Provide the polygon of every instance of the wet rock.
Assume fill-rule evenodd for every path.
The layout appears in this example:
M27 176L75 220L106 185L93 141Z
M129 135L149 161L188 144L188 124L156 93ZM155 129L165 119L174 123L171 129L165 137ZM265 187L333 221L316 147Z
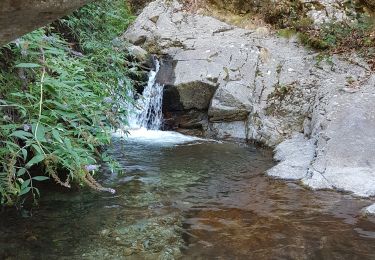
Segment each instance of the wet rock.
M208 126L208 120L207 115L204 111L194 110L187 111L164 112L164 130L172 130L191 135L199 136L203 136L204 133Z
M159 57L160 66L160 70L156 76L156 80L159 84L163 84L165 87L165 89L173 87L173 84L175 80L175 76L174 69L175 63L173 60L173 58L167 55L163 55L165 56Z
M149 53L145 50L139 46L133 45L132 45L128 47L128 49L129 53L135 57L140 63L145 63L143 64L149 63L149 62L151 58Z
M125 256L129 256L133 254L133 250L131 248L127 248L123 250L123 255Z
M179 94L180 100L184 110L193 109L200 109L198 110L208 109L211 99L215 92L216 87L209 84L203 83L204 82L194 81L196 82L181 83L175 86Z
M235 121L233 122L226 122L212 123L210 126L210 130L213 137L221 139L230 139L245 140L246 138L246 126L245 122L241 121Z

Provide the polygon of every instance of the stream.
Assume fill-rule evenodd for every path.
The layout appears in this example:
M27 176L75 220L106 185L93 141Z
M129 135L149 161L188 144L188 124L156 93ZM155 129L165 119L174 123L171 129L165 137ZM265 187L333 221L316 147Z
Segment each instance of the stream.
M117 190L117 194L97 193L87 190L72 192L52 192L47 196L42 196L39 207L33 210L33 217L23 218L12 210L1 213L0 234L0 259L7 259L375 259L375 220L362 217L359 213L361 208L368 204L367 200L356 199L348 195L327 191L314 192L303 188L295 183L275 180L264 175L264 171L274 165L270 151L243 144L209 141L186 136L171 132L137 130L127 139L115 135L111 152L121 165L125 173L119 176L108 171L102 177L102 183Z

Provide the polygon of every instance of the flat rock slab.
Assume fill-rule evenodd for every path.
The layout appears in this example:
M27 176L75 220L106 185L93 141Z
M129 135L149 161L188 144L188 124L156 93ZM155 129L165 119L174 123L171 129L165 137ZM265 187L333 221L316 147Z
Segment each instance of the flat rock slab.
M358 92L352 93L343 92L333 96L328 107L327 123L324 129L320 136L320 140L318 148L316 152L316 156L310 167L310 177L304 179L303 182L315 188L334 188L340 190L353 192L355 195L367 197L375 195L375 86L375 78L373 75L363 84Z

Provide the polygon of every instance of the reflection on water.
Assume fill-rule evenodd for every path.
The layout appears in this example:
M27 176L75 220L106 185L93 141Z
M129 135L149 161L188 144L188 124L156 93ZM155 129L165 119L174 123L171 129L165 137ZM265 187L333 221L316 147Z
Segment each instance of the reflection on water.
M9 210L0 214L0 259L287 259L375 259L375 220L359 216L360 209L371 202L332 192L312 192L294 183L274 180L263 175L264 171L273 166L271 152L240 144L205 142L188 138L182 142L177 134L162 141L163 136L146 141L131 137L127 142L116 136L111 152L116 157L126 173L120 176L106 173L101 177L103 183L116 189L118 194L97 194L90 191L62 193L57 191L42 198L39 208L34 210L32 218L23 218Z

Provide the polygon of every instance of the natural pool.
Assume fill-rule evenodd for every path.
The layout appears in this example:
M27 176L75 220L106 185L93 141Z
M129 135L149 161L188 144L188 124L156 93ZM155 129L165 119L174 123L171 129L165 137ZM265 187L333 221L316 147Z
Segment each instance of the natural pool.
M6 210L0 214L0 259L375 259L375 219L362 217L360 213L361 208L370 204L367 200L357 199L348 195L327 191L314 192L303 188L295 183L275 180L264 175L265 171L274 165L271 151L241 144L201 140L173 133L149 132L137 131L127 141L115 136L111 151L126 172L120 176L107 172L101 177L104 184L117 190L117 194L84 192L56 192L43 197L38 208L34 209L32 218L24 218L13 211Z

